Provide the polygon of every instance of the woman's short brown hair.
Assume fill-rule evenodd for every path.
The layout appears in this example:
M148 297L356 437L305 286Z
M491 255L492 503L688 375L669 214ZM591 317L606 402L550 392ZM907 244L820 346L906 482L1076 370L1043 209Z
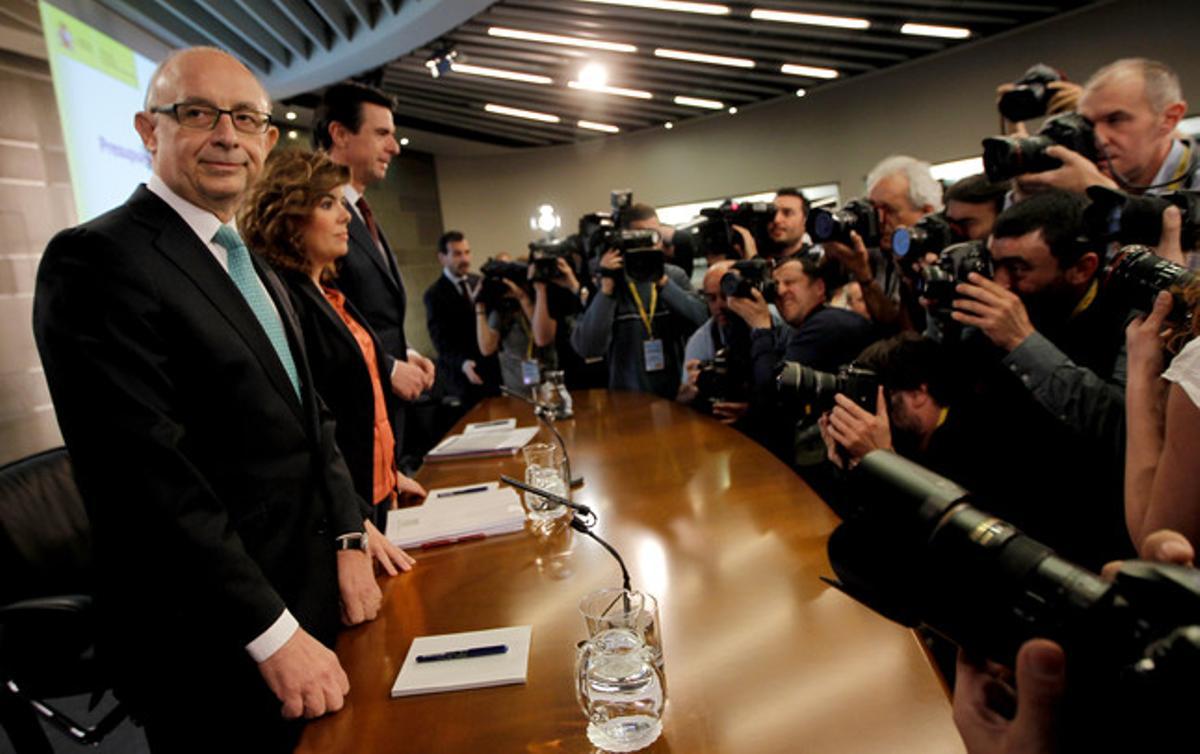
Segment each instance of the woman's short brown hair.
M247 245L274 266L308 273L310 266L302 247L302 231L318 201L349 181L349 169L332 162L324 152L314 152L298 148L280 150L268 158L262 175L251 191L238 216L238 228ZM333 272L331 265L322 271L322 277L331 277Z

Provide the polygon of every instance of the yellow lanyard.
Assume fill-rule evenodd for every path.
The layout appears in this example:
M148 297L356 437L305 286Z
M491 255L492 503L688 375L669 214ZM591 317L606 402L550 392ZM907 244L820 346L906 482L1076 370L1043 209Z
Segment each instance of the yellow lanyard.
M1191 160L1191 145L1187 146L1178 166L1167 187L1169 187L1183 180L1187 175Z
M534 342L533 336L530 325L523 311L519 313L519 323L527 338L526 361L531 361L533 356Z
M1087 310L1096 298L1098 291L1098 282L1093 280L1086 294L1077 305L1071 315L1072 318Z
M640 296L635 285L632 281L626 281L633 297L639 315L642 320L647 332L647 338L653 339L652 321L656 311L658 296L658 290L657 285L651 284L651 301L648 315L645 309Z
M943 407L940 412L937 423L935 429L940 427L944 424L948 417L949 411L949 407Z

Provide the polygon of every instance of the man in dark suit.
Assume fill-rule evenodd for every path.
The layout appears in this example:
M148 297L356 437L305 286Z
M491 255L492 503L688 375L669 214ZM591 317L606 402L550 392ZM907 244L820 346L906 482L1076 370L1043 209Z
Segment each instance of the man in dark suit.
M365 502L357 496L333 439L332 421L313 389L301 337L285 291L274 274L249 254L230 221L278 135L268 117L271 107L264 90L245 67L219 50L200 48L173 53L155 73L135 127L152 156L153 176L124 205L52 239L40 265L34 304L34 330L57 414L93 527L100 654L115 675L117 692L144 726L154 751L291 751L300 729L296 720L340 709L349 684L331 648L340 620L351 624L375 617L381 602L364 535Z
M471 257L470 243L461 232L451 230L439 237L437 254L444 271L424 294L428 330L437 353L439 379L446 395L460 398L464 412L484 396L489 371L479 350L473 304L480 285L480 276L469 272Z
M433 362L407 346L404 325L407 298L395 258L364 194L368 187L384 179L390 162L401 151L395 137L391 97L376 89L356 83L341 83L327 89L317 114L313 138L316 146L327 151L332 161L350 169L350 183L344 187L344 199L351 212L349 251L338 265L338 287L365 317L387 352L387 373L393 392L405 401L414 401L434 384L435 370ZM402 402L392 417L398 459L403 445L404 411Z

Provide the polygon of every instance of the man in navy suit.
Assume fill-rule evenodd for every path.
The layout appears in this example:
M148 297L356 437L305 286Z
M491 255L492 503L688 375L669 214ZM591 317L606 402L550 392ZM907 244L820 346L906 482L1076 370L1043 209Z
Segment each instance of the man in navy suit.
M351 213L349 251L338 265L338 287L365 317L387 353L386 363L393 392L405 401L413 401L433 385L435 374L433 362L407 346L404 328L406 293L394 256L365 196L368 187L384 179L391 160L401 151L395 137L391 97L376 89L356 83L341 83L327 89L317 114L314 136L316 146L327 151L332 161L347 167L352 175L342 194ZM398 459L403 445L404 408L402 403L392 418Z
M134 124L152 158L153 175L123 206L51 239L38 271L33 327L58 419L89 514L94 546L100 659L113 671L116 691L144 727L154 751L291 751L301 729L296 719L339 710L350 684L331 648L339 624L373 619L381 603L363 531L367 505L357 496L335 443L331 417L314 391L299 326L279 279L247 250L233 223L234 213L277 138L268 97L250 72L233 58L210 47L175 52L156 70Z
M464 413L489 392L487 383L497 383L495 358L487 359L481 355L476 335L475 302L481 282L480 276L470 272L471 252L469 241L462 232L451 230L439 237L437 257L444 271L424 294L428 332L437 350L439 378L447 395L460 398Z

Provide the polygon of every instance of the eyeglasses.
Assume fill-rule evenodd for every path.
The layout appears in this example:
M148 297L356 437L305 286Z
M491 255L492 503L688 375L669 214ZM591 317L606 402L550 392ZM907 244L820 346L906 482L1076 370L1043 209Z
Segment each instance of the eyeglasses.
M261 134L266 132L273 123L270 114L248 109L229 110L201 104L185 103L179 103L168 106L151 108L149 112L172 115L182 127L206 130L215 129L222 115L228 114L235 129L246 134Z

